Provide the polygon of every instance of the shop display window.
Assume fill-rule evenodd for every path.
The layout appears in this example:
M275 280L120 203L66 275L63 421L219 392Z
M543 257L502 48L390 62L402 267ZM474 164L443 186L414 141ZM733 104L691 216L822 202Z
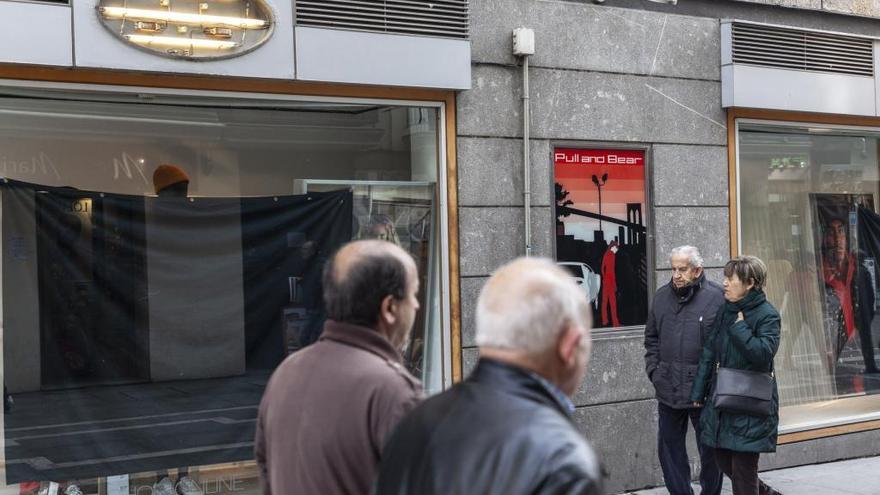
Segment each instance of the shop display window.
M782 338L775 362L781 402L781 432L789 432L864 420L880 412L880 374L878 370L880 321L877 317L880 302L878 261L880 257L880 179L878 175L879 132L839 127L779 125L739 121L738 126L738 182L741 253L759 256L769 265L767 296L782 315Z
M22 494L77 486L83 493L150 493L161 479L198 484L204 493L259 493L253 458L253 439L258 403L271 372L284 359L319 340L324 320L321 275L325 262L340 245L353 239L374 238L396 243L413 255L421 274L420 308L409 345L403 352L407 367L434 393L443 385L440 224L438 218L439 106L413 106L370 103L166 97L153 98L44 92L0 95L0 218L2 238L2 335L5 414L2 439L6 484L18 484Z

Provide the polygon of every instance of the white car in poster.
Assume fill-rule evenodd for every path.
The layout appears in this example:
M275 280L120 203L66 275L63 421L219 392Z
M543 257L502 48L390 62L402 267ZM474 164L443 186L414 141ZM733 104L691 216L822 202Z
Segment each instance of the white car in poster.
M557 264L570 273L574 277L576 282L584 291L588 299L588 301L596 305L601 286L601 278L599 274L595 273L591 267L585 263L562 261Z

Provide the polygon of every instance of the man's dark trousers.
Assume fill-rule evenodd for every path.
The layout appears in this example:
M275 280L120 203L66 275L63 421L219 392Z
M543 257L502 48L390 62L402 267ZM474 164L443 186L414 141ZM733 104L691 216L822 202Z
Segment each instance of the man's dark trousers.
M686 449L687 424L689 419L696 433L701 462L700 477L701 495L720 495L723 478L715 460L713 449L702 444L699 440L701 431L700 426L700 415L703 409L697 408L675 409L658 402L659 421L658 444L659 457L667 489L671 495L694 495L691 485L689 458Z

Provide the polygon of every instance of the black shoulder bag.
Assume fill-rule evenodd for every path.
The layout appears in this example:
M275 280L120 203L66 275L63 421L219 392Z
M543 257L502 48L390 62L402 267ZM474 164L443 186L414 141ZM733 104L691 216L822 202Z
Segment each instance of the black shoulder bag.
M771 364L771 373L720 367L720 359L716 364L716 379L713 405L718 411L757 416L769 416L772 412L772 401L775 379Z

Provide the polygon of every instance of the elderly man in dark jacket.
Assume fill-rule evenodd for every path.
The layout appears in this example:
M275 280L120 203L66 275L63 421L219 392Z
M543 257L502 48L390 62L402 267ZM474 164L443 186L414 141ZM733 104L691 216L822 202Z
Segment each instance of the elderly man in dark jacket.
M499 269L485 285L477 303L477 343L480 347L480 360L469 378L448 391L430 399L403 420L385 448L375 491L379 494L447 495L468 493L485 495L542 494L603 494L599 463L591 447L572 423L573 406L568 397L577 390L585 371L590 349L590 306L572 279L549 260L519 259Z
M703 260L697 248L689 246L674 248L671 254L672 280L657 291L648 318L645 331L646 371L655 388L658 402L658 454L667 489L671 495L693 495L690 466L686 445L687 424L689 419L695 430L701 461L700 482L703 495L719 495L722 487L722 475L716 464L713 451L700 442L700 411L689 398L703 345L717 313L724 302L723 289L716 283L706 280L703 270Z
M417 309L418 275L412 258L396 245L383 241L359 241L344 246L325 268L323 280L325 306L329 319L318 342L290 356L278 368L268 383L259 411L255 444L263 495L363 494L369 491L387 436L403 415L415 407L421 398L421 384L403 368L399 351L407 342Z

